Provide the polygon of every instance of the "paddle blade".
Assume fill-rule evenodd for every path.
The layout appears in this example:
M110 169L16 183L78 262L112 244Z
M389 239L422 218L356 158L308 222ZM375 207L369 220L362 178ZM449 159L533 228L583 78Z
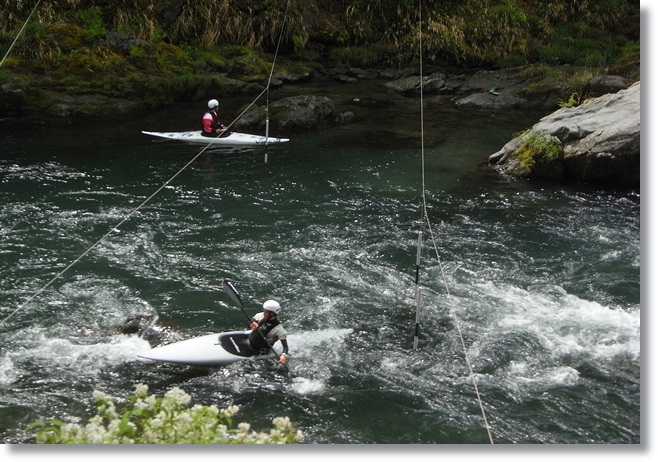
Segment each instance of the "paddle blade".
M229 296L237 306L242 307L242 303L241 296L237 290L234 286L233 283L225 279L222 284L224 290Z

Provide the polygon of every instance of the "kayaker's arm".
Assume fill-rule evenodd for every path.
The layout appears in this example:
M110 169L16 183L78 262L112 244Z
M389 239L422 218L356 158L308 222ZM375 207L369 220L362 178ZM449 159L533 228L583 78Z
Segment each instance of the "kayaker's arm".
M279 364L280 364L285 366L287 358L288 350L288 344L287 339L280 339L280 341L283 347L283 351L281 355L279 357Z

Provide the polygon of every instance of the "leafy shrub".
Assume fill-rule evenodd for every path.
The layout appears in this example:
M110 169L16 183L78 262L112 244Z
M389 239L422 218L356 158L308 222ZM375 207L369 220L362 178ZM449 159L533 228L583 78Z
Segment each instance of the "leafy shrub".
M73 19L81 25L85 30L85 37L89 43L94 43L106 35L107 31L103 23L101 15L101 9L98 7L92 7L80 10L76 10L72 12Z
M97 402L97 414L85 425L72 424L56 420L45 425L41 423L32 424L29 428L42 427L36 431L36 442L54 444L261 444L292 444L302 440L302 434L294 428L287 417L275 417L272 422L274 427L267 432L255 433L248 423L234 424L233 417L239 410L237 406L220 409L214 405L207 406L199 405L189 406L191 397L178 387L173 388L162 397L148 395L148 385L141 384L136 387L135 394L129 397L120 405L112 398L96 390L93 395Z
M575 107L580 105L581 98L579 94L574 92L570 96L566 101L562 99L558 99L558 106L561 108L570 108Z
M558 159L562 152L560 143L557 138L544 134L530 133L525 135L521 143L514 153L513 156L517 159L519 174L524 175L529 175L538 162L545 164Z

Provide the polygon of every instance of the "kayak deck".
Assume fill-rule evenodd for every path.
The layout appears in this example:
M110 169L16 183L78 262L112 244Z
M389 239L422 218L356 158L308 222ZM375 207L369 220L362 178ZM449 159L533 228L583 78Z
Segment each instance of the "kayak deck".
M143 134L158 138L167 139L193 144L200 144L207 145L212 143L213 146L252 146L283 143L289 141L289 139L281 138L268 137L257 135L235 132L231 132L231 134L225 137L211 137L203 136L201 130L196 131L176 132L162 132L142 131Z
M239 361L255 359L266 359L275 357L272 353L266 354L257 354L251 347L248 340L249 331L232 331L223 333L216 333L189 339L154 348L145 352L138 354L140 358L163 362L200 366L215 366L224 365ZM273 348L279 356L281 352L280 345L276 344Z

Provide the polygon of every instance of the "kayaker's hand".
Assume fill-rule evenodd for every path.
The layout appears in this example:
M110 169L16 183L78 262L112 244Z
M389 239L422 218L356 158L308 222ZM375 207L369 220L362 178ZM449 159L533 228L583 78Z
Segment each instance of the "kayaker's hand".
M285 367L286 361L286 356L285 354L281 354L279 358L279 364L284 365Z
M258 323L254 321L250 324L250 328L253 330L258 328Z

